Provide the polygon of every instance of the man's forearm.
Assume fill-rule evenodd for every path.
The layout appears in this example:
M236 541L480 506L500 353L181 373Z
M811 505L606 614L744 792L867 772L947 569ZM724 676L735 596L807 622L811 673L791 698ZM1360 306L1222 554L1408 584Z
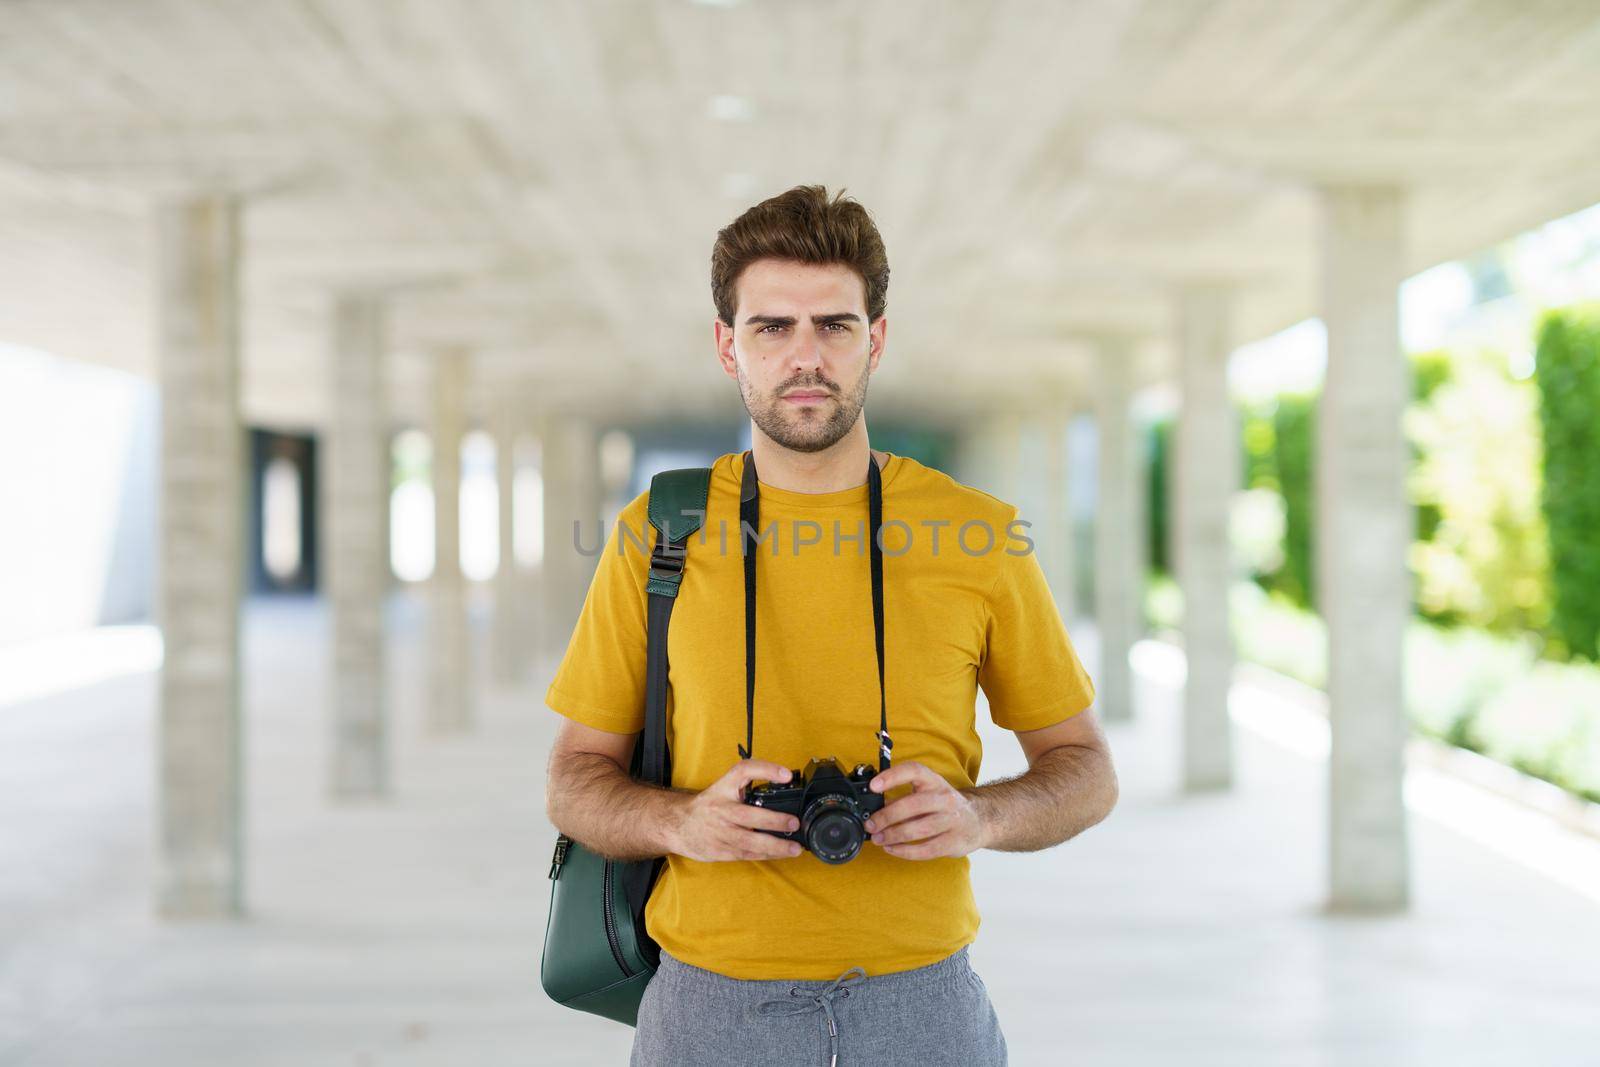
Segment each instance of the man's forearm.
M1115 804L1118 788L1111 760L1103 749L1066 744L1041 754L1028 771L1018 776L962 790L977 810L983 829L983 847L1005 851L1033 851L1047 848L1069 839L1105 818Z
M629 860L662 856L673 850L676 830L694 794L642 783L632 778L609 757L593 753L566 753L558 760L552 760L547 781L547 811L556 828L595 852L612 859Z

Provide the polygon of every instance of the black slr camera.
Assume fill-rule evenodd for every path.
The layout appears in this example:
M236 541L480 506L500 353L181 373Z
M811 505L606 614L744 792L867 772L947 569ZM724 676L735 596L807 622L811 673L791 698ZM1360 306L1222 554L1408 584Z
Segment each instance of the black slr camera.
M835 758L812 759L803 770L795 771L789 783L765 783L749 786L744 799L745 803L798 816L800 820L799 830L792 832L769 830L760 831L798 842L825 863L842 865L856 856L867 836L864 826L865 819L884 806L884 796L871 791L869 784L877 773L869 764L859 764L846 776Z

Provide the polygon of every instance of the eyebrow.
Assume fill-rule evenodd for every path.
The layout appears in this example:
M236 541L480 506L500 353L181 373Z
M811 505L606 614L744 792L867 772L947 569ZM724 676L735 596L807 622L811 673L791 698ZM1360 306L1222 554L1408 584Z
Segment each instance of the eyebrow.
M746 325L766 325L773 324L785 326L793 326L798 321L794 316L751 315L745 319ZM813 316L812 321L818 325L825 325L834 322L842 322L846 321L860 323L862 318L854 313L844 312Z

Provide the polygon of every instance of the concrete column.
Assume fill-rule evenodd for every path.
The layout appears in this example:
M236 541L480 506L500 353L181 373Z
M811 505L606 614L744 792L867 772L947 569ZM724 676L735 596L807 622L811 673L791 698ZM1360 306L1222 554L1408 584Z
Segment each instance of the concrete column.
M543 425L541 465L545 492L544 521L545 529L542 577L544 600L542 627L551 653L559 658L569 641L598 559L593 550L600 536L600 480L597 439L593 426L581 418L549 415ZM578 522L584 553L575 544L574 522Z
M465 419L465 393L469 354L462 349L440 351L436 357L432 441L432 469L435 511L435 562L430 584L430 634L431 680L429 726L436 733L469 729L473 718L465 578L460 565L460 518L461 448Z
M1230 505L1237 486L1241 459L1227 379L1227 361L1231 351L1228 290L1220 286L1194 285L1180 290L1177 303L1179 366L1182 406L1175 430L1172 453L1173 548L1175 569L1184 599L1183 635L1187 662L1187 679L1184 695L1183 787L1189 791L1226 788L1231 782L1231 723L1227 709L1235 656L1230 627L1229 599L1233 570L1229 531Z
M1327 372L1318 414L1316 567L1319 606L1329 633L1330 769L1330 908L1341 910L1399 910L1408 902L1407 827L1402 797L1403 749L1407 728L1403 709L1402 644L1410 606L1410 582L1405 562L1414 520L1403 489L1408 457L1401 419L1410 394L1408 367L1399 343L1398 287L1404 272L1402 192L1392 188L1335 187L1322 190L1322 302L1328 338Z
M992 465L991 477L994 495L1007 502L1023 507L1025 494L1022 455L1024 440L1023 420L1015 411L1000 410L992 418L987 436L986 449Z
M383 308L375 295L342 296L335 306L331 369L331 411L322 512L324 523L333 654L333 716L330 791L348 797L383 795L389 786L384 607L389 584L387 515L389 499L390 464L384 361Z
M386 593L402 592L405 585L394 571L392 561L393 530L392 525L392 502L394 459L393 452L397 429L392 414L387 412L380 429L380 436L385 474L382 487L383 499L381 508L382 524L382 572Z
M521 679L530 650L526 645L520 618L521 583L514 552L514 486L519 405L516 391L507 388L497 391L490 414L496 451L496 473L498 493L499 558L493 588L493 606L491 636L491 669L495 684L511 686Z
M534 668L542 678L551 640L544 634L543 621L546 600L543 559L518 571L518 623L523 635L522 644L534 661ZM518 391L521 401L517 421L522 450L519 454L519 463L539 471L542 483L543 454L545 425L538 406L539 396L536 386L530 383ZM543 487L538 511L530 516L530 524L536 523L541 544L546 534L544 512Z
M242 745L239 630L246 482L238 398L239 324L238 264L240 229L238 206L226 197L206 196L160 206L156 211L157 335L161 405L159 538L156 616L165 642L159 689L157 912L167 918L233 917L243 914Z
M1063 620L1070 623L1077 611L1074 575L1074 533L1068 486L1068 465L1070 409L1049 415L1045 433L1047 453L1045 465L1047 522L1049 531L1049 551L1043 560L1057 606Z
M1096 412L1098 427L1098 477L1095 519L1095 613L1101 641L1101 664L1096 682L1098 710L1104 722L1131 720L1133 709L1130 652L1141 633L1145 558L1143 465L1131 411L1134 376L1134 347L1127 338L1106 338L1100 342Z
M985 411L972 418L963 429L956 456L954 473L958 480L1020 507L1024 502L1019 498L1018 459L1022 439L1020 419L1016 411L998 408Z
M1064 433L1064 421L1056 409L1036 408L1019 417L1009 417L999 428L998 442L1003 465L1009 470L1009 488L1002 498L1019 507L1019 518L1031 523L1027 529L1063 620L1071 618L1072 594L1062 566L1071 549L1064 543L1068 531Z
M545 413L538 420L542 493L543 553L539 568L540 611L538 629L543 652L555 662L559 662L570 636L571 621L568 617L570 593L568 588L572 551L570 484L563 470L568 454L560 439L564 428L559 418Z

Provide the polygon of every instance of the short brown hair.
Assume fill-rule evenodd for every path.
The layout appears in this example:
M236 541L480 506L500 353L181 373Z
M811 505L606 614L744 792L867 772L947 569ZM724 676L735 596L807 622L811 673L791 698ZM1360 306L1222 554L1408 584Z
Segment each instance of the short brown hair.
M768 258L820 265L839 264L850 267L863 279L869 321L876 321L885 312L889 270L884 243L870 215L860 203L846 196L842 188L831 202L823 185L801 185L756 204L719 232L712 251L711 274L713 300L720 320L732 326L736 310L736 282L744 270L755 261Z

